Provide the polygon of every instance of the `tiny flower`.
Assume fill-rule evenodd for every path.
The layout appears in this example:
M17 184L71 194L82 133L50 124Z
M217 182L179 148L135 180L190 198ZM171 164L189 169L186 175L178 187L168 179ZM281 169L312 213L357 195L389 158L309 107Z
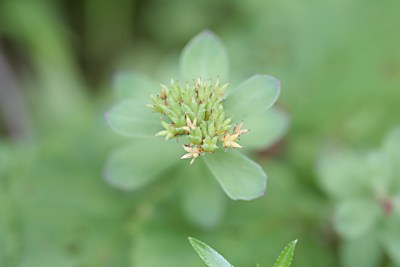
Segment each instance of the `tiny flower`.
M232 134L226 133L222 138L223 146L226 148L243 148L239 144L235 142L238 139L239 135L239 134Z
M190 119L186 114L186 126L182 127L182 129L183 129L189 133L191 129L196 129L197 118L195 117L192 123Z
M199 148L196 146L192 147L188 146L183 146L184 150L189 153L182 156L181 159L185 159L192 158L190 164L193 164L194 160L201 155L200 152Z
M240 122L240 123L235 126L232 132L234 134L238 134L239 136L245 133L249 132L249 130L247 129L241 130L241 129L243 125L243 121Z

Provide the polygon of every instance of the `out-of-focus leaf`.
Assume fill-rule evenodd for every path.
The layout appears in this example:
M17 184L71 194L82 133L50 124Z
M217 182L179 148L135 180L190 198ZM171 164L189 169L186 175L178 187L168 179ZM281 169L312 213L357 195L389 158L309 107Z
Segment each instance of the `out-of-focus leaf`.
M280 81L273 77L268 75L256 75L240 84L229 93L224 104L229 115L233 116L234 120L244 120L244 124L247 117L252 116L267 110L276 102L280 93Z
M365 165L361 157L349 151L341 151L327 148L318 158L317 165L318 181L325 192L335 199L350 198L365 192L369 179L365 176L369 174L365 170Z
M240 137L240 144L246 149L263 149L267 148L277 142L287 131L289 127L289 115L286 113L276 108L271 108L270 110L262 112L256 115L247 117L244 123L243 129L250 129L250 132L245 134Z
M394 173L394 164L386 154L379 151L374 151L367 154L366 161L366 165L368 182L373 192L377 192L380 194L386 194L392 190L393 190L392 185L394 178L395 178Z
M348 240L344 239L340 245L340 256L341 266L346 267L362 266L363 267L374 267L379 266L383 256L381 247L374 233L367 233L367 234L355 239Z
M335 227L339 234L346 238L352 239L360 237L364 235L373 228L376 224L379 218L383 215L380 205L375 200L371 198L372 199L350 199L343 202L339 204L334 220Z
M130 72L126 71L117 74L114 80L114 87L116 96L121 100L129 98L139 101L142 104L150 103L150 93L157 91L160 86L154 81L145 75L140 73L134 72Z
M229 74L229 65L228 56L224 46L218 37L210 31L204 31L193 38L182 51L180 61L180 72L182 81L191 81L199 77L205 80L212 78L219 78L221 82L227 82Z
M220 221L224 212L225 206L225 197L220 187L213 177L212 173L208 169L202 160L199 160L192 165L183 164L179 174L182 185L182 203L183 211L190 221L204 228L214 228Z
M293 259L295 249L297 242L297 240L294 240L288 244L280 254L278 258L273 267L290 267Z
M233 151L224 152L220 151L213 155L207 155L204 159L207 165L222 187L228 196L234 200L251 200L263 196L266 190L267 176L259 165L245 156L237 152Z
M386 219L384 224L380 230L380 237L382 245L384 249L391 259L395 264L400 266L400 252L399 254L400 246L400 212L396 210L396 211L387 218Z
M113 108L106 114L106 118L108 123L113 130L120 134L131 137L148 137L153 136L162 129L159 118L150 109L146 107L141 103L137 101L125 100Z
M399 177L400 175L400 127L397 127L391 131L386 137L384 141L384 151L389 158L390 159L390 163L393 165L393 169L395 177ZM400 189L400 179L395 179L394 181L394 185L392 189L393 190L399 191Z
M232 267L234 266L230 263L221 255L212 248L206 244L194 238L190 237L189 238L190 243L199 256L204 262L207 266L212 267Z
M116 187L125 190L134 190L146 185L161 175L163 171L164 171L174 164L178 163L179 159L179 145L173 142L166 142L160 138L156 138L152 139L147 139L137 140L133 143L126 145L115 150L110 156L106 164L104 175L107 182Z

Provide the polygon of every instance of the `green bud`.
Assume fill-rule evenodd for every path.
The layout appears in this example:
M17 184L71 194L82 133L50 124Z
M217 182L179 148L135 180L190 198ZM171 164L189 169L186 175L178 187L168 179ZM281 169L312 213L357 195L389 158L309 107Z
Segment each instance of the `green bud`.
M214 137L216 134L216 132L214 124L215 124L214 121L210 121L209 123L208 121L208 131L207 131L209 136L212 137Z
M178 116L184 115L183 114L183 112L179 104L175 102L171 102L173 103L170 103L170 107L173 112Z
M203 148L205 152L213 152L217 149L218 149L217 143L218 139L219 138L215 137L211 139L210 137L206 137L203 142Z

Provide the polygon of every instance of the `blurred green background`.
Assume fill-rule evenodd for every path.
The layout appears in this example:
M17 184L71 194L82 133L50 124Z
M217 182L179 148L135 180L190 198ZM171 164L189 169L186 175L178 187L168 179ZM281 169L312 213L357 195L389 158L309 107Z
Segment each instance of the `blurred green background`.
M332 142L359 151L370 150L380 146L386 133L400 122L400 2L396 0L373 1L369 0L300 0L296 1L276 0L223 1L219 0L141 0L86 0L82 1L40 0L1 0L0 5L0 266L48 267L133 266L143 267L204 266L187 241L187 236L193 236L206 242L224 255L236 266L271 265L282 247L297 237L299 241L293 266L360 266L348 262L342 248L343 240L331 225L336 203L320 188L314 164L324 146ZM189 39L204 29L210 29L220 36L229 51L233 85L256 73L271 74L282 81L282 93L278 105L290 114L291 126L286 136L272 147L254 153L254 157L264 166L269 176L267 196L253 202L236 202L226 199L227 207L218 226L210 229L203 229L187 221L179 206L180 193L173 173L166 173L164 179L136 192L123 192L109 186L102 178L102 170L108 154L113 148L127 142L108 128L102 114L114 104L111 85L112 78L119 70L128 69L144 73L163 83L177 76L178 54ZM375 262L371 261L362 266L388 267L396 266L384 252ZM356 260L368 259L369 252L354 252Z

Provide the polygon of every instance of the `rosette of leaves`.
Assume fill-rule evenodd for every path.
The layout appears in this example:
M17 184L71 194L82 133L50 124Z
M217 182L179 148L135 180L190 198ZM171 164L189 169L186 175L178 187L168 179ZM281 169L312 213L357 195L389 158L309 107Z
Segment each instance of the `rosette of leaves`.
M204 227L212 227L219 221L224 207L224 197L212 176L218 182L225 193L233 200L251 200L262 196L266 188L267 176L260 166L245 155L248 151L265 148L277 141L286 131L288 124L288 117L284 112L272 107L280 94L280 82L271 76L265 75L256 75L231 89L229 83L229 66L227 53L220 39L211 32L205 31L193 38L185 47L180 57L180 76L178 80L172 80L169 86L160 85L144 75L125 71L115 77L115 92L120 102L106 114L107 121L112 129L121 134L132 138L132 142L117 149L111 154L105 168L105 178L111 185L124 190L137 190L162 177L170 170L182 186L182 206L185 213L190 220ZM191 166L179 158L197 159Z
M365 154L361 154L351 151L328 149L319 159L317 167L320 185L335 203L336 210L333 220L334 227L342 240L340 247L342 266L357 266L372 267L381 266L386 254L396 266L400 266L400 131L400 127L390 132L386 137L380 149Z
M235 267L220 254L212 248L203 242L189 236L189 241L193 248L199 256L208 267ZM297 242L297 239L289 243L281 252L273 266L274 267L289 267L291 266L294 253ZM261 266L257 264L257 267Z

